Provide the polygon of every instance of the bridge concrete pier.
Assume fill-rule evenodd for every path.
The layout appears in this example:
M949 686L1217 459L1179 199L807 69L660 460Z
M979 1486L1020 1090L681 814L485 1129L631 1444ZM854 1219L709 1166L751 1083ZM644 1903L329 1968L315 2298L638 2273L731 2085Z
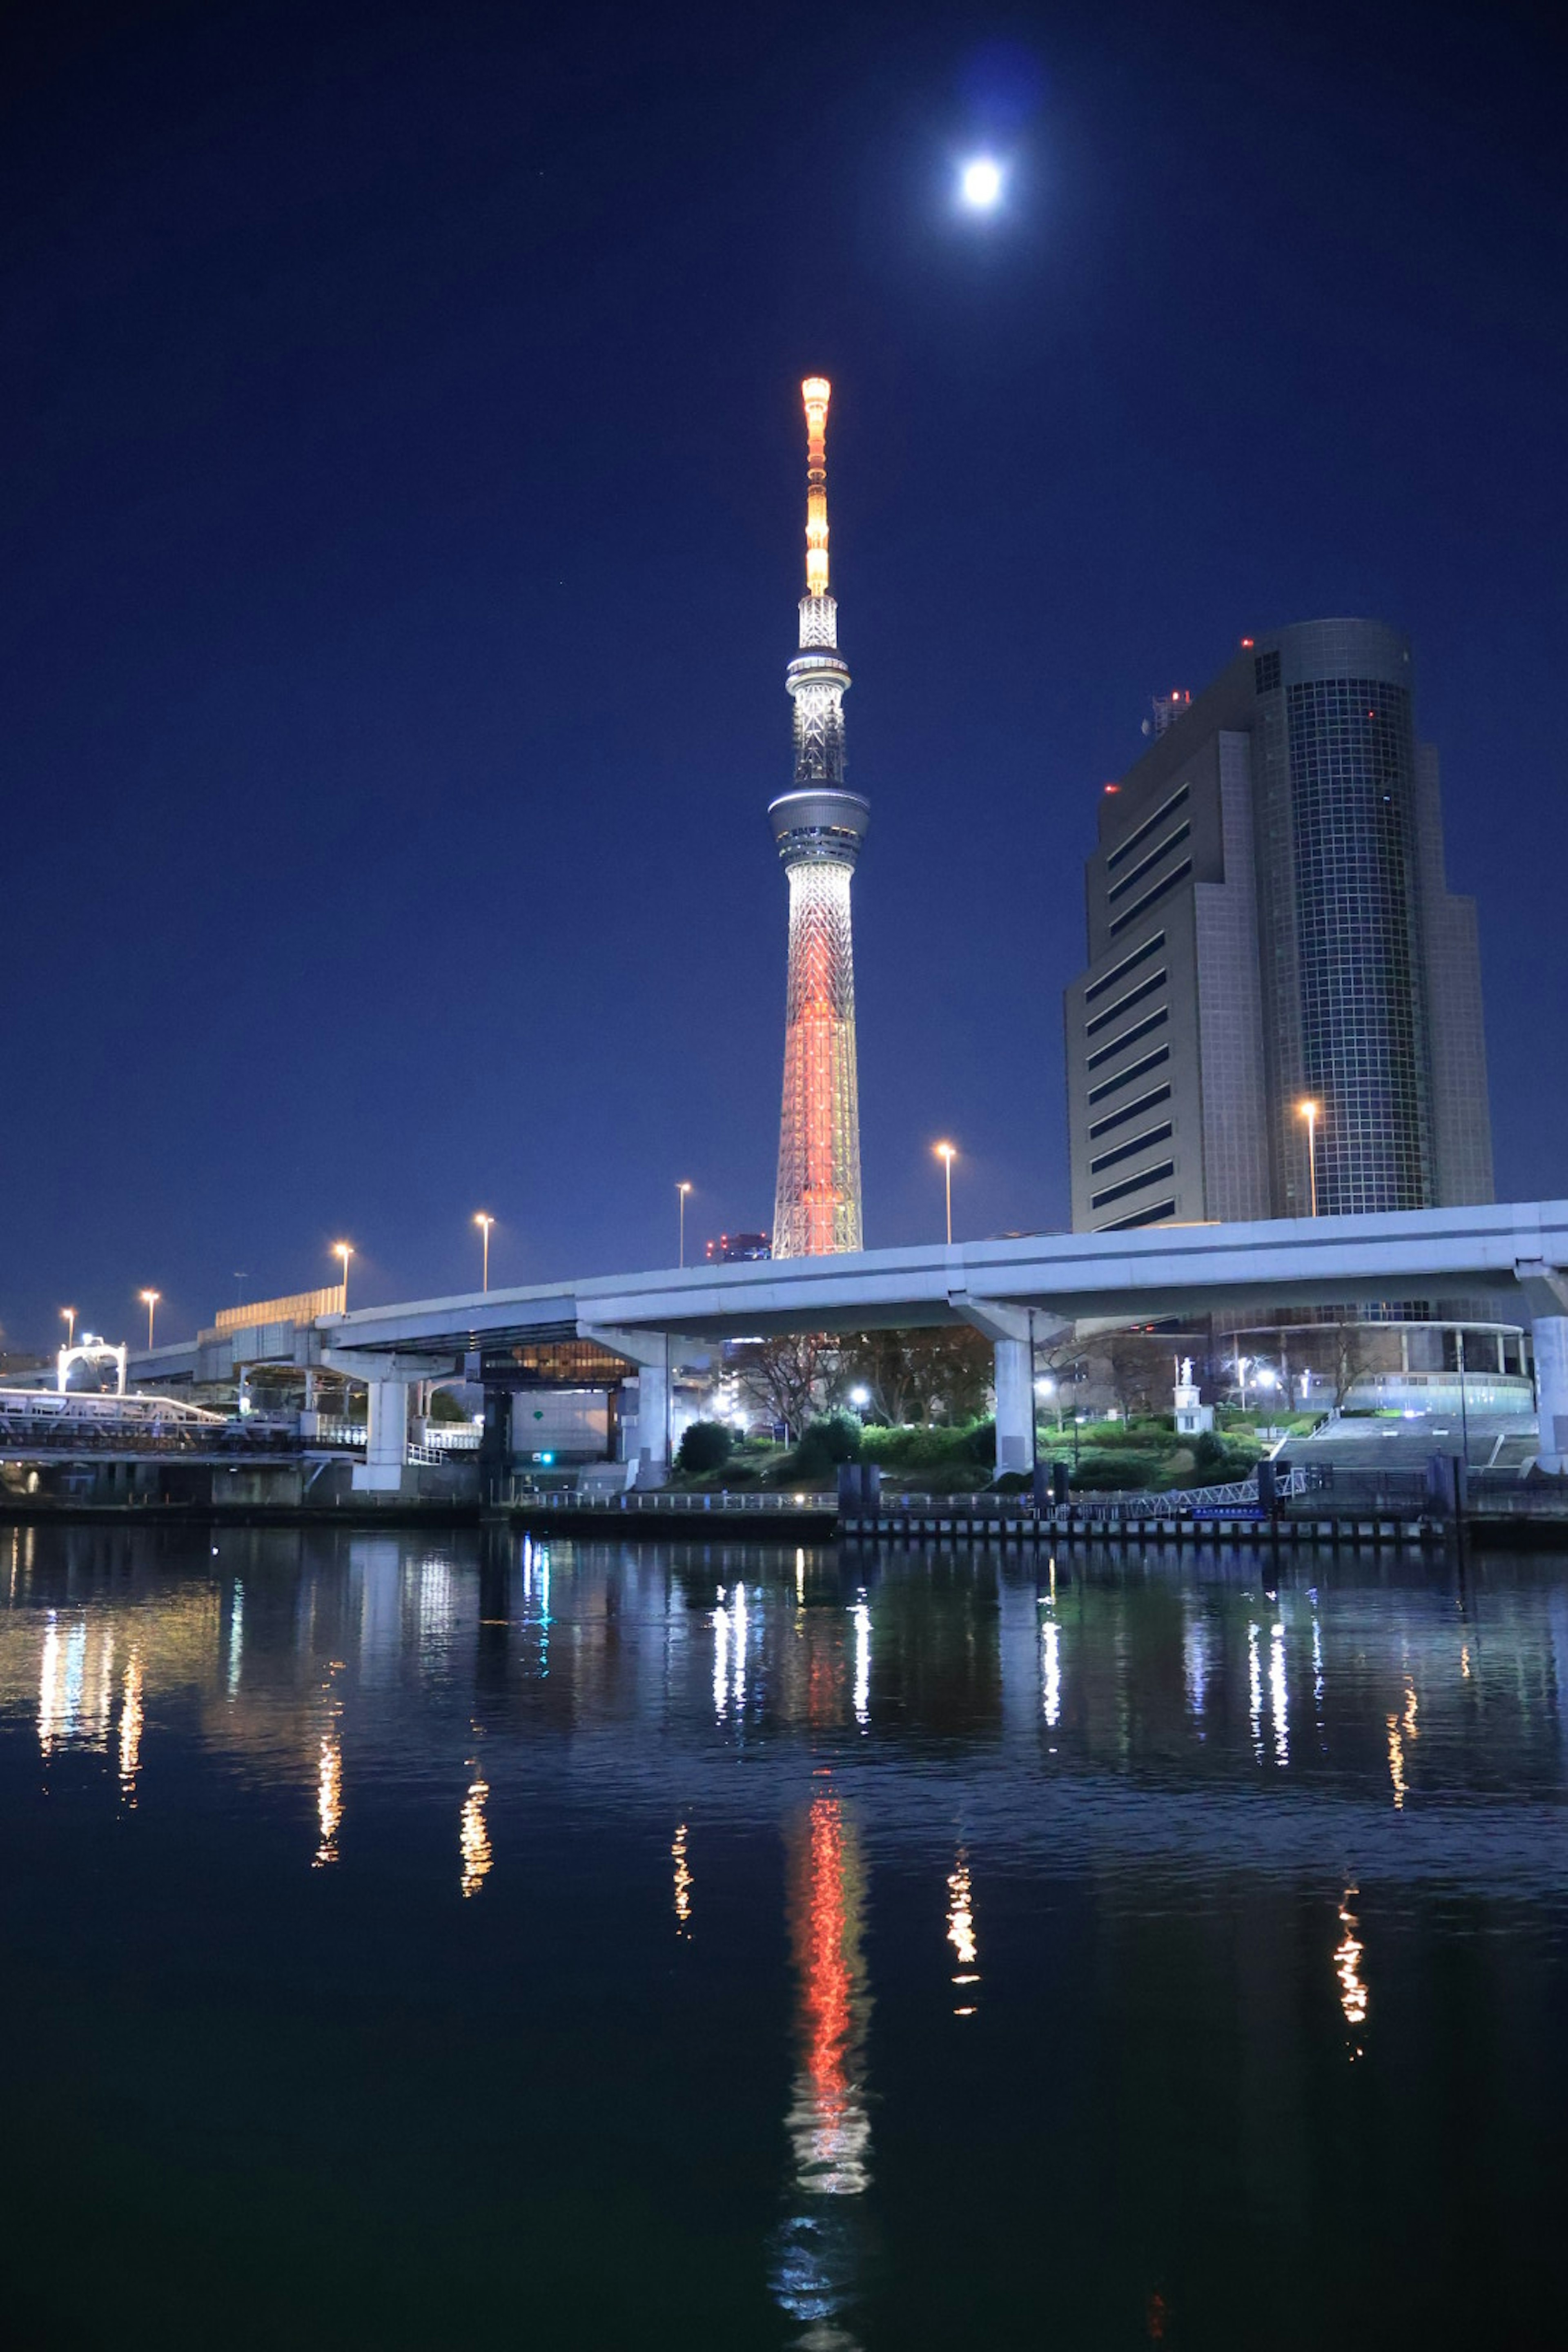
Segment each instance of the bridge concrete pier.
M1037 1337L1053 1339L1071 1327L1060 1318L1037 1316L1036 1309L977 1298L967 1291L950 1291L949 1303L956 1316L993 1341L996 1474L1031 1472L1035 1456L1034 1353Z
M669 1436L671 1406L670 1345L668 1333L597 1325L579 1320L577 1335L622 1356L637 1367L638 1396L637 1428L637 1486L646 1487L660 1486L667 1481L669 1465Z
M409 1382L394 1379L373 1379L368 1384L367 1444L364 1464L355 1464L351 1481L355 1491L402 1492L407 1455Z
M1536 1315L1533 1324L1533 1345L1538 1391L1538 1463L1542 1471L1554 1475L1568 1475L1568 1314Z
M434 1367L428 1360L395 1352L344 1356L332 1349L321 1350L321 1367L363 1381L367 1390L367 1444L364 1462L353 1465L351 1487L354 1493L399 1495L414 1491L418 1481L407 1464L410 1433L409 1390L430 1378Z

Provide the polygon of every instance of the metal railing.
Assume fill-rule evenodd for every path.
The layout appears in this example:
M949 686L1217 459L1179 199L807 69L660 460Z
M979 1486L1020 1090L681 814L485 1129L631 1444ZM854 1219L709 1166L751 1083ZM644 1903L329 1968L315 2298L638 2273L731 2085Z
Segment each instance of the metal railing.
M839 1515L838 1496L830 1491L649 1489L605 1493L565 1485L551 1488L523 1487L515 1478L492 1482L487 1500L520 1509L567 1508L601 1515L633 1514L676 1517L712 1515ZM1067 1507L1075 1515L1100 1519L1213 1517L1260 1509L1258 1482L1254 1478L1205 1487L1132 1493L1076 1494ZM1047 1502L1037 1505L1031 1495L968 1491L952 1494L882 1490L877 1507L849 1506L849 1517L870 1518L893 1513L958 1517L1032 1519L1064 1508ZM1281 1500L1309 1493L1322 1474L1292 1468L1279 1475L1275 1491Z

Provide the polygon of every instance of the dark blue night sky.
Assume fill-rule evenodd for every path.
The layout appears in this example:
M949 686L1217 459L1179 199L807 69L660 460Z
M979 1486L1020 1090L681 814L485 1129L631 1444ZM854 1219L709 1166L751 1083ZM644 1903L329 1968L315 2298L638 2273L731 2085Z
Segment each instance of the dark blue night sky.
M1451 883L1479 895L1500 1196L1568 1191L1563 921L1568 205L1559 102L1567 57L1546 13L1313 11L1305 28L1252 8L616 10L207 4L7 12L1 64L5 550L0 859L0 1319L11 1345L53 1345L63 1303L113 1337L135 1335L135 1291L158 1286L169 1339L234 1299L330 1281L331 1239L354 1242L356 1301L478 1286L477 1209L496 1213L492 1278L522 1281L673 1260L677 1178L693 1181L690 1235L770 1222L782 1050L785 898L763 811L790 775L787 697L804 538L803 373L831 375L830 499L853 784L874 807L856 908L868 1242L897 1244L941 1230L940 1134L957 1140L960 1235L1067 1223L1059 991L1082 961L1082 873L1101 784L1136 757L1149 695L1206 682L1246 632L1331 613L1379 614L1415 638L1419 731L1443 751ZM979 145L1012 160L1007 205L986 222L954 211L957 161Z

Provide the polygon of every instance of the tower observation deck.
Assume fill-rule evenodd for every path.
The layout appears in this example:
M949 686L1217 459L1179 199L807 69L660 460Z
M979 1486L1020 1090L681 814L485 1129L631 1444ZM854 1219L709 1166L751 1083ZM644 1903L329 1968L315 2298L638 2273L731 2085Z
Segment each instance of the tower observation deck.
M770 804L769 815L790 891L785 1052L773 1245L774 1258L861 1250L863 1237L850 894L852 877L869 820L868 803L845 788L843 698L851 677L837 650L836 600L829 594L825 436L831 385L815 376L803 383L808 448L805 595L800 601L799 652L785 673L794 709L795 776L793 788Z

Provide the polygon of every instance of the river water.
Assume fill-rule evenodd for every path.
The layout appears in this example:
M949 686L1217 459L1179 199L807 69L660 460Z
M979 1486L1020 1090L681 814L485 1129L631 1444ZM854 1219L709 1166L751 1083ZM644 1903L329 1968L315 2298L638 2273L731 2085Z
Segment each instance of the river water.
M926 1546L814 1549L300 1531L0 1528L0 2013L6 2024L0 2147L0 2341L19 2347L866 2347L1560 2344L1568 2335L1562 2244L1568 2178L1568 1561L1289 1555L1274 1587L1256 1553L1072 1550L1055 1559Z

